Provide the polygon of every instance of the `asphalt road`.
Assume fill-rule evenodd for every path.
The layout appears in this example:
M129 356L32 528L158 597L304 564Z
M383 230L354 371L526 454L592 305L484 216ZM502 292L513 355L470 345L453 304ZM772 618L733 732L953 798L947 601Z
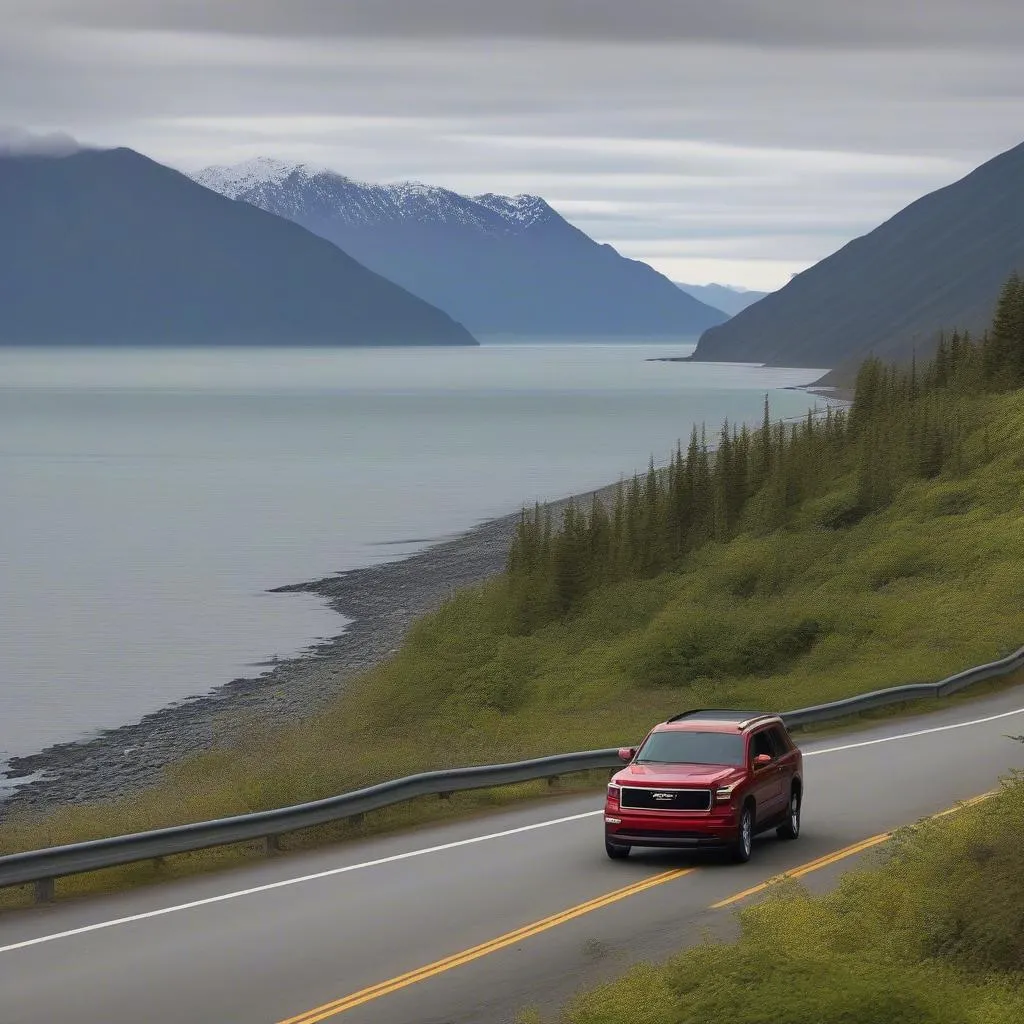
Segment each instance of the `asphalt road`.
M0 1024L136 1024L303 1024L336 1019L351 1024L510 1024L523 1007L555 1008L579 987L612 977L637 960L665 955L706 934L729 934L738 902L713 906L785 870L821 861L803 880L814 888L828 884L863 853L834 860L828 855L992 789L1011 768L1024 768L1024 746L1006 737L1024 733L1024 692L1018 689L951 709L806 743L803 831L798 842L782 843L771 833L758 840L748 865L728 865L707 856L636 850L626 862L609 862L603 851L600 800L592 796L545 802L481 818L256 864L227 874L194 878L138 892L0 916Z

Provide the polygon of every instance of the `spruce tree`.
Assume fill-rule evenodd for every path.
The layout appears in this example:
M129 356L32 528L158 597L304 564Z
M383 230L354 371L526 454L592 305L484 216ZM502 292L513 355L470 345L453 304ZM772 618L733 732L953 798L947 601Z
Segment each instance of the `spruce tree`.
M613 509L609 563L609 571L611 578L617 580L622 578L628 573L628 551L626 527L626 495L624 481L620 478L616 491Z
M564 510L562 528L554 539L553 554L553 570L554 594L557 610L564 614L584 595L587 584L587 553L586 536L581 518L574 501L570 501Z
M727 540L731 532L733 499L732 492L734 474L733 453L733 446L727 419L719 434L719 442L715 457L712 471L713 481L713 510L714 536L720 541Z
M588 549L587 583L589 588L596 587L608 579L611 548L611 524L604 504L595 493L593 497L589 518L587 523Z
M772 439L769 400L766 392L764 400L762 425L758 434L758 456L753 479L755 489L759 489L767 481L772 469Z
M734 482L733 490L735 505L733 511L733 524L739 523L748 500L752 492L751 481L751 436L749 428L744 424L735 439Z
M1016 386L1020 380L1019 372L1024 363L1024 354L1020 351L1024 342L1024 301L1022 297L1022 281L1015 271L1006 282L1000 294L984 354L985 374L989 385L998 388Z
M710 460L705 430L702 425L700 441L697 447L693 476L694 526L692 534L691 547L699 546L712 537L714 526L714 511L713 488Z
M1010 349L1010 362L1013 387L1024 387L1024 280L1018 279L1015 302L1011 311L1011 322L1013 326Z
M933 378L935 387L942 388L947 386L949 375L949 355L944 334L940 338L934 360ZM959 345L958 333L954 332L952 346L957 349Z

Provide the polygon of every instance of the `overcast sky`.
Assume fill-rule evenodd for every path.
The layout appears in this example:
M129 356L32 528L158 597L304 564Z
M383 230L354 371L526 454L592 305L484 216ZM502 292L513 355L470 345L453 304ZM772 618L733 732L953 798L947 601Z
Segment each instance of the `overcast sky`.
M87 143L130 146L182 170L265 155L325 165L356 178L379 181L413 178L467 192L537 193L590 234L682 281L772 288L936 187L949 183L997 153L1024 141L1024 3L1017 0L153 0L0 0L0 126L69 133Z

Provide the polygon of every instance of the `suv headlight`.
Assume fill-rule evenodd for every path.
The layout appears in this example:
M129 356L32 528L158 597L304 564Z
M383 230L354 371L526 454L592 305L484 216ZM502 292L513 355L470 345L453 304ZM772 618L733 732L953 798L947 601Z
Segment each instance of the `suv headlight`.
M616 802L620 801L619 800L620 786L611 782L607 788L607 798Z
M715 793L715 803L726 803L731 799L734 791L738 783L733 784L716 788Z

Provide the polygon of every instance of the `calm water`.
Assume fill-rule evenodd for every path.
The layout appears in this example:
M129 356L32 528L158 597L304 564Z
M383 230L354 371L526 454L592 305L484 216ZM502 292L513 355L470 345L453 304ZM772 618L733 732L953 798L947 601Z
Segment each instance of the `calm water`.
M662 458L695 421L717 426L724 417L758 423L766 390L776 415L800 415L814 402L806 393L775 390L812 381L818 371L646 362L646 357L682 351L650 346L498 345L476 349L149 351L0 351L0 759L136 719L150 710L260 669L257 664L340 632L345 621L308 595L269 595L266 589L396 557L522 504L596 487Z

